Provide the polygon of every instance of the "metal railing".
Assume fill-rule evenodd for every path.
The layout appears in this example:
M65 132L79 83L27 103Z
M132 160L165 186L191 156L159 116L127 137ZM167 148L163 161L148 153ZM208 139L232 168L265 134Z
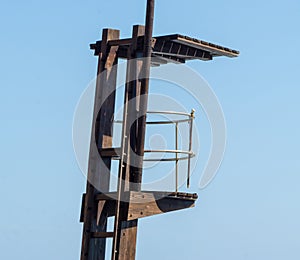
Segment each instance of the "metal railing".
M175 149L145 149L144 152L147 153L151 153L170 154L170 157L166 158L144 158L144 162L152 162L156 161L159 162L170 162L175 161L175 188L176 192L178 191L179 169L179 161L187 160L188 165L187 168L187 189L190 185L191 165L191 160L195 155L192 150L192 139L193 123L195 116L195 110L192 110L191 113L178 112L172 111L148 111L147 114L164 115L168 115L180 117L179 119L170 119L168 118L163 120L151 121L147 121L147 125L175 125L174 131L175 145ZM179 131L179 126L185 123L189 124L188 143L188 150L179 149L179 137L178 139ZM120 120L116 120L113 122L121 124L124 123ZM115 159L119 159L117 156Z

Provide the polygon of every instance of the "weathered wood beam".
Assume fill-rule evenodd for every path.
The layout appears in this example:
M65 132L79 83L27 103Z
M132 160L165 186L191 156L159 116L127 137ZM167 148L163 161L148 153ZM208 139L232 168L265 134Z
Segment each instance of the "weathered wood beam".
M85 198L84 201L82 217L84 222L83 229L82 239L81 260L105 260L105 249L106 241L104 238L100 239L91 237L93 232L106 232L106 221L104 213L99 224L98 205L94 199L96 193L109 191L109 174L103 174L104 167L109 171L111 164L111 158L104 158L101 161L98 151L99 148L110 147L112 144L112 122L111 118L114 112L117 70L115 66L118 63L117 48L110 48L107 43L108 41L119 38L120 31L111 29L104 29L100 49L98 63L97 77L93 116L88 167L88 179ZM113 94L108 95L109 92Z
M92 238L106 238L113 237L113 234L115 233L111 232L93 232L95 233L91 233Z
M137 230L137 220L129 221L124 221L126 218L128 210L128 204L124 198L126 190L132 189L131 185L133 172L132 162L133 158L132 153L135 153L136 135L135 136L136 127L135 123L139 101L141 83L139 79L139 75L141 72L143 61L137 59L141 54L137 51L138 45L138 37L145 34L145 27L138 25L133 27L132 39L130 47L127 50L127 78L125 88L124 106L123 125L122 136L127 136L127 137L122 144L124 153L123 155L122 164L119 171L119 177L121 181L118 186L118 196L116 204L114 235L112 257L113 260L120 260L135 259Z

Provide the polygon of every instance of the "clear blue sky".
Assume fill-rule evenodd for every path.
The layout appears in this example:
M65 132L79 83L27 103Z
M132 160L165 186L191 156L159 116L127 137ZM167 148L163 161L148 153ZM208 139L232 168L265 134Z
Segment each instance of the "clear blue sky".
M181 33L241 50L241 56L234 60L220 58L208 63L193 62L189 65L206 78L218 96L225 114L228 134L226 155L217 177L205 190L199 191L196 184L192 191L199 192L199 200L195 209L142 220L139 232L137 259L148 260L152 259L259 260L300 259L300 173L299 71L300 63L298 51L300 44L299 26L300 22L300 2L295 0L275 1L209 1L189 0L181 1L161 0L156 3L155 34ZM0 2L0 71L1 100L0 104L1 134L0 202L1 206L0 227L0 259L14 260L18 259L71 260L79 259L82 226L78 223L82 193L85 189L85 180L77 167L72 144L72 121L76 104L84 88L95 75L97 60L89 49L89 43L99 39L102 27L120 28L123 38L131 35L131 25L144 23L145 1L138 0L122 1L68 1L6 0Z

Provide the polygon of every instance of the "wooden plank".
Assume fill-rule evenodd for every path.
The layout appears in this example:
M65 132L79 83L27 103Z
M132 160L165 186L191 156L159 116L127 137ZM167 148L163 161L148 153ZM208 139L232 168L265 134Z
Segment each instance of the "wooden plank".
M130 191L125 192L125 196L129 198L128 208L126 216L121 216L123 217L122 221L129 221L150 216L194 207L195 202L198 198L197 194L193 193L166 192L154 191L142 191L140 192ZM115 211L116 204L117 192L111 192L104 194L96 194L95 199L99 204L104 205L107 216L113 216ZM133 225L130 221L129 225Z
M118 260L134 260L135 258L136 252L137 232L137 227L138 223L136 219L131 221L122 221L121 223L120 244L118 248L119 252L119 254L117 254Z
M99 154L103 157L120 157L121 153L121 148L116 148L110 147L112 148L105 148L99 149Z
M92 233L91 234L92 238L106 238L113 237L114 233L112 232L94 232Z
M154 192L153 193L149 192L135 192L131 191L130 194L130 200L128 214L128 220L132 220L165 213L173 211L185 209L194 207L195 199L189 198L170 196L161 196L164 194L158 194Z
M164 55L176 57L177 59L181 59L186 60L191 59L212 60L212 56L210 52L198 49L194 47L187 46L174 42L167 41L161 40L157 40L156 43L153 53L155 55Z
M239 54L239 52L231 49L214 44L208 43L204 43L203 41L197 40L197 41L190 39L187 37L179 37L177 38L179 39L174 41L182 44L186 44L190 46L201 48L201 49L209 52L214 56L219 55L217 56L222 56L231 57L229 58L237 57Z
M173 42L177 42L181 44L186 45L211 52L211 54L230 57L236 57L239 55L239 51L235 50L219 45L201 40L178 34L174 34L172 35L168 35L157 37L155 38L158 40L167 40Z
M156 200L158 200L166 197L175 198L189 199L194 200L198 199L198 195L195 193L187 193L179 192L161 191L141 191L142 194L146 194L149 193L154 195ZM96 195L95 196L95 201L108 200L116 200L117 196L117 192L109 192L107 193L100 193ZM125 192L124 192L126 197L130 198L129 194L129 191Z
M107 193L100 193L95 195L95 201L99 201L103 200L105 201L112 200L116 200L117 196L117 192L109 192Z

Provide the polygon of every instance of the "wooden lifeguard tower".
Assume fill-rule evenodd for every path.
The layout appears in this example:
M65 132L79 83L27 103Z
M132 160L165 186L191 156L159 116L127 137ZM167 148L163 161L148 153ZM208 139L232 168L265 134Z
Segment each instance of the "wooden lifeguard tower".
M218 56L237 57L240 52L217 45L178 34L155 37L152 38L154 10L154 0L147 0L146 26L137 25L133 27L132 38L126 39L120 39L120 30L104 29L102 35L102 40L90 45L98 59L98 67L89 158L87 188L82 200L81 220L84 224L82 241L81 260L104 260L106 255L106 239L113 239L111 254L111 260L135 260L138 219L154 215L193 207L198 196L194 193L178 193L178 168L176 168L176 182L174 191L142 191L142 184L144 152L158 152L145 150L144 145L147 122L147 112L150 66L158 66L169 63L184 63L190 60L196 60L208 61ZM119 59L127 59L127 81L125 85L124 104L122 126L122 138L121 147L112 147L116 92L116 83ZM194 118L193 112L189 114L173 112L184 117L180 122L187 122L190 126L189 138L190 142L188 151L178 150L178 146L173 151L164 151L175 154L173 160L177 164L180 159L188 160L188 165L193 155L191 142L192 138L192 125ZM110 191L110 173L112 160L119 160L118 182L116 191ZM109 217L114 217L114 228L112 232L107 232L107 221ZM187 185L189 186L190 167L188 166L187 175ZM179 121L169 123L175 123L177 128Z

